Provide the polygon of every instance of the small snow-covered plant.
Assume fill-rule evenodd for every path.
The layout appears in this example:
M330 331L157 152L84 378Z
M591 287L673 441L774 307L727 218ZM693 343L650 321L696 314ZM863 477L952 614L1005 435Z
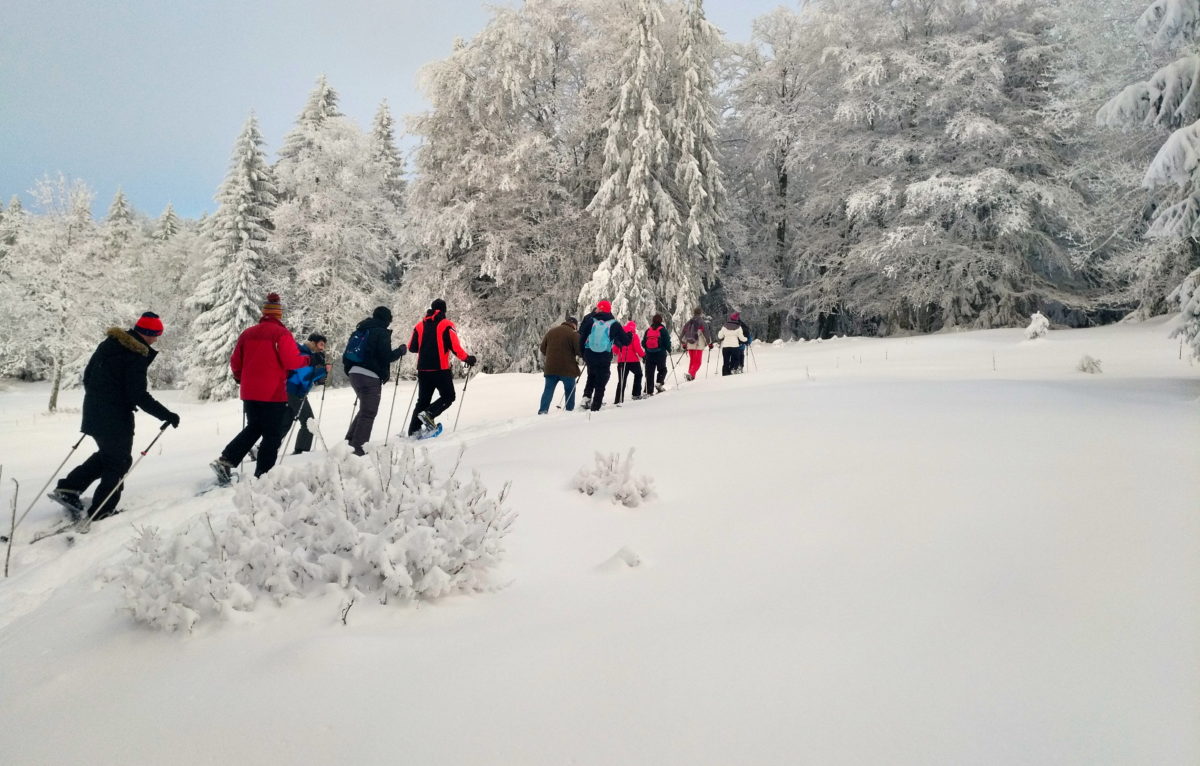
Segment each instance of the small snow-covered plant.
M634 476L632 470L632 459L634 450L632 447L623 461L619 453L613 453L606 455L596 452L594 468L582 467L573 480L573 485L579 492L589 495L611 496L614 503L620 503L628 507L637 507L641 502L654 496L653 479L648 476Z
M200 517L180 532L166 536L148 527L132 542L130 558L109 577L123 586L127 608L135 619L166 630L189 630L202 618L252 610L262 596L281 602L338 587L351 598L374 592L406 601L495 589L492 576L504 553L503 542L515 515L503 506L509 485L492 499L477 475L466 481L456 477L457 464L447 477L439 477L427 453L395 442L359 459L343 448L335 449L325 460L296 467L279 466L262 478L238 485L234 500L237 510L222 517Z
M1035 312L1031 317L1031 321L1025 332L1026 338L1031 339L1036 339L1045 336L1049 328L1049 321L1047 317L1040 312Z
M1089 355L1085 354L1080 360L1077 366L1077 370L1085 373L1094 374L1102 373L1101 365L1101 361Z

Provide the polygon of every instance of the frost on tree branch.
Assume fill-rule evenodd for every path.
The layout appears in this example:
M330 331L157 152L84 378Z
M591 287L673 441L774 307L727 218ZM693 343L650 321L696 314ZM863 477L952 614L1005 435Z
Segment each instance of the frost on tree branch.
M1156 71L1149 80L1128 85L1097 112L1098 125L1116 127L1140 124L1151 126L1180 127L1200 119L1200 56L1188 55Z
M1197 197L1195 178L1200 162L1200 123L1195 123L1188 127L1174 132L1162 146L1147 170L1142 183L1149 189L1171 184L1179 187L1183 193L1182 199L1157 211L1152 224L1147 233L1148 237L1195 238L1200 234L1200 201Z
M494 589L493 573L504 555L503 541L516 515L503 506L508 486L492 499L476 475L468 480L438 475L426 452L392 444L361 459L340 448L323 461L292 468L280 466L262 478L239 485L234 500L237 510L223 517L196 519L181 531L168 535L147 527L131 545L131 556L109 576L123 587L126 607L136 620L166 630L191 630L201 619L253 610L261 597L279 602L325 591L332 583L353 597L374 591L406 601Z
M1152 38L1151 43L1155 49L1168 49L1180 44L1194 41L1200 28L1200 0L1155 0L1145 11L1136 23L1136 30L1140 35Z
M654 496L653 479L648 476L637 476L633 475L632 460L634 451L632 447L623 461L619 453L604 455L596 452L594 468L583 467L573 479L573 485L579 492L592 496L611 496L614 503L620 503L628 507L638 507L641 502Z

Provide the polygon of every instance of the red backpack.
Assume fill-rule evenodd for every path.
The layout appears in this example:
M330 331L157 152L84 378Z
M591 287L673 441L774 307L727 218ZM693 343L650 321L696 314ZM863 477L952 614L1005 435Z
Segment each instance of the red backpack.
M647 351L654 351L660 349L660 328L650 327L645 334L645 346Z

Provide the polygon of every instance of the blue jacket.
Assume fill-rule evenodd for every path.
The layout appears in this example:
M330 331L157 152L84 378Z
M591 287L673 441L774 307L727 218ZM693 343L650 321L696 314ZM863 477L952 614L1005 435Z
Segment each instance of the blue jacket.
M313 367L308 365L289 372L287 379L287 390L289 396L303 397L310 391L312 387L325 379L327 373L324 366ZM310 361L313 354L305 344L298 344L300 354Z

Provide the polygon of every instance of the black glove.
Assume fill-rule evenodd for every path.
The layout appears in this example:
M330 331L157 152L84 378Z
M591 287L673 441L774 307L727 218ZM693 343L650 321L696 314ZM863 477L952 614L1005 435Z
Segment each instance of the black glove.
M464 362L468 367L472 367L476 364L477 358L473 355L468 355L464 361Z
M400 357L407 353L407 345L402 343L397 349L400 353Z
M167 415L163 421L174 428L178 428L180 424L180 416L176 413L168 411Z
M323 352L315 352L311 354L309 367L324 367L326 364L326 359Z

